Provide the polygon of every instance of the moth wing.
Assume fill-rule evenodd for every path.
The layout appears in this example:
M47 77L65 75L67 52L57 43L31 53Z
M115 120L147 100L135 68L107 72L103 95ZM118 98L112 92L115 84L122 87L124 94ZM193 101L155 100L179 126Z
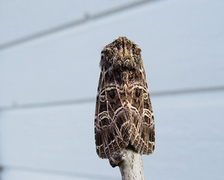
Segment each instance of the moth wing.
M127 146L129 142L128 127L123 126L127 120L127 116L125 114L125 110L122 108L120 95L119 93L119 89L114 85L104 87L108 80L106 73L102 70L100 77L98 88L97 98L96 102L95 121L95 136L96 150L99 157L104 158L109 158L114 155L120 153Z
M149 154L153 153L155 146L155 137L154 118L153 111L150 98L149 92L147 86L139 85L137 85L133 87L132 92L132 108L131 108L133 120L132 124L133 126L133 130L131 140L131 144L135 149L138 152L142 154Z

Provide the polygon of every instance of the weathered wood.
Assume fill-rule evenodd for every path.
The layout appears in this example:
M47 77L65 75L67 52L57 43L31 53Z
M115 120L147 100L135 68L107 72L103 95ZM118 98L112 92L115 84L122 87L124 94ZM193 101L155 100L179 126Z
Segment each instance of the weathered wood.
M122 180L144 180L144 171L143 166L142 155L136 152L131 149L127 149L124 154L122 164L121 162L120 166L119 166L122 177Z

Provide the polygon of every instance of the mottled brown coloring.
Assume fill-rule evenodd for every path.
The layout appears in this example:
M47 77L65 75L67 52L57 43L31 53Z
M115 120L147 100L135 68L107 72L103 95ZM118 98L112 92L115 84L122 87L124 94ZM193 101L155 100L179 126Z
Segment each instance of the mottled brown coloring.
M105 47L104 48L101 53L101 62L100 60L101 71L96 102L95 121L95 141L97 154L102 158L108 158L112 166L115 167L121 158L125 149L131 146L136 151L141 154L149 154L153 153L155 145L155 140L154 117L148 89L146 81L146 76L141 55L141 49L134 43L125 37L120 37Z

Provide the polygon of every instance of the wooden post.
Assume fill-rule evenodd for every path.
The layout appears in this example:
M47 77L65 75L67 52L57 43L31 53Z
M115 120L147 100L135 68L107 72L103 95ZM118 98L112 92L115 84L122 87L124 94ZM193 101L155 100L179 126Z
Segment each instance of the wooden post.
M119 166L122 177L122 180L144 180L144 173L143 166L142 155L129 148L124 152L123 158L122 156L122 161Z

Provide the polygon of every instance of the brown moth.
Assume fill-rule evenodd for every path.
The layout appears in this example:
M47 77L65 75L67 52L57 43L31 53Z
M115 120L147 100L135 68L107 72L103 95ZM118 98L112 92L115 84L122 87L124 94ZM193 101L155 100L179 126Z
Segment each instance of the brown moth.
M95 122L95 136L96 150L99 157L104 158L108 158L112 167L118 166L121 161L123 153L126 148L131 148L141 154L149 154L153 153L155 146L155 136L154 117L149 93L146 80L146 75L141 54L141 49L136 44L125 37L119 37L118 39L104 47L101 53L101 60L100 62L101 70L96 101Z

